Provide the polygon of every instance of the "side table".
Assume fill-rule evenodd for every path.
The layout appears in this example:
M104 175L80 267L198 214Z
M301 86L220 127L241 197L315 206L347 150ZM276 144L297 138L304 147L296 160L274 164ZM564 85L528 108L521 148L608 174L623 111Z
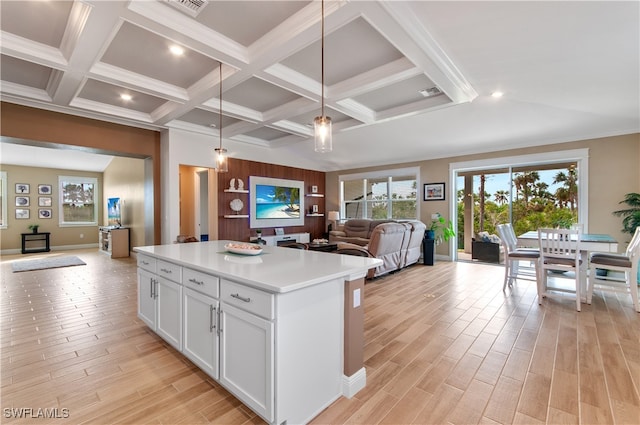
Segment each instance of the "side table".
M21 233L21 250L22 254L30 253L43 252L50 252L50 232L35 233Z

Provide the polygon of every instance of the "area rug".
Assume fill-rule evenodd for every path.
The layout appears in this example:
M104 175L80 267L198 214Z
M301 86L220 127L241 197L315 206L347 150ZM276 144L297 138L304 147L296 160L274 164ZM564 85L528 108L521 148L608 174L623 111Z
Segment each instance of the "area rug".
M86 265L81 259L75 256L66 256L62 257L53 257L30 260L18 260L12 262L12 266L13 272L20 272L64 267Z

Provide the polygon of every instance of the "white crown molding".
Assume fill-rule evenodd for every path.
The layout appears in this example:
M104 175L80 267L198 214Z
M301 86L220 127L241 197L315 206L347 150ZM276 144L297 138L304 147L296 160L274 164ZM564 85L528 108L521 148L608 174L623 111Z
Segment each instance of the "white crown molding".
M403 52L408 58L426 70L426 74L456 103L469 102L476 98L478 94L442 48L418 18L407 2L400 2L383 0L379 2L382 8L401 26L412 41L414 46L423 52L423 55L417 55L410 52ZM432 63L418 59L425 55L429 58ZM446 79L439 78L439 73Z
M356 101L352 99L343 99L336 102L336 109L366 124L373 124L376 120L376 115L375 111Z
M103 82L121 85L123 84L129 88L137 91L177 102L184 102L188 100L188 94L186 90L176 86L129 71L123 69L103 62L97 62L90 70L91 76Z
M248 49L232 40L196 22L191 18L168 6L156 1L131 1L129 5L130 10L186 36L204 44L244 64L249 63L249 58ZM199 50L199 53L210 56L209 52Z
M69 105L73 107L78 107L98 113L100 113L143 122L152 123L153 121L151 118L150 114L134 111L128 109L81 98L75 98Z
M5 100L5 96L19 96L34 100L46 102L51 102L52 98L46 90L38 89L6 81L1 81L2 91L2 100Z
M64 56L68 59L70 58L81 35L84 29L92 9L89 5L77 1L73 3L70 15L63 37L61 44L60 49Z
M60 69L66 69L68 62L60 50L50 46L37 42L32 41L5 31L0 31L0 51L2 54L36 63L40 65Z

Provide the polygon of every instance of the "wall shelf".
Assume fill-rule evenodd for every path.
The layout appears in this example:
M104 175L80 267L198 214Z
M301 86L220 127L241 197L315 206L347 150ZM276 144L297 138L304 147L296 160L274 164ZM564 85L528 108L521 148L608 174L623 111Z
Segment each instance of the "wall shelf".
M249 215L238 214L235 214L231 215L224 215L224 218L249 218Z
M308 217L322 217L325 215L321 213L310 213L305 215Z
M231 193L249 193L249 190L230 189L224 189L224 192Z
M307 197L324 197L324 194L312 193L310 193L305 195Z

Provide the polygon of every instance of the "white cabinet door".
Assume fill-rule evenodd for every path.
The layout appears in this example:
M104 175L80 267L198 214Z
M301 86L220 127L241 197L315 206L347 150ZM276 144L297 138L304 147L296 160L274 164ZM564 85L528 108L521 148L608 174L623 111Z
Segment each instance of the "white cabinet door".
M157 282L156 286L157 296L157 328L156 332L164 339L180 351L182 350L182 286L176 283L161 277L156 277Z
M269 422L273 422L274 410L274 354L273 323L222 302L221 307L220 342L220 382L243 402Z
M138 317L146 323L152 330L156 331L156 304L155 293L156 289L155 280L155 275L145 270L138 268Z
M183 352L186 356L214 379L218 379L218 319L218 301L213 298L202 294L189 288L184 288L183 300L184 322L184 331Z

